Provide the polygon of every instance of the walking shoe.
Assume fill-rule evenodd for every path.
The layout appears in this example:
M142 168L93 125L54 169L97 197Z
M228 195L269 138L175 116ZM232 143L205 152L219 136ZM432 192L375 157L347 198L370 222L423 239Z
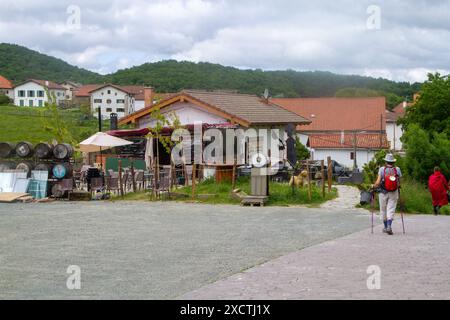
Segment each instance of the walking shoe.
M388 235L393 235L393 232L391 227L388 227L386 231Z

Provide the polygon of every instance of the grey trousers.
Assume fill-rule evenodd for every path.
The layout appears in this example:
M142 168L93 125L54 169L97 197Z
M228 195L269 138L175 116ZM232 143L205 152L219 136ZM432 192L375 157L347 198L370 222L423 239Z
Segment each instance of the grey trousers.
M386 194L380 193L379 196L380 214L380 218L383 220L393 220L398 200L399 196L398 190L391 192L387 192Z

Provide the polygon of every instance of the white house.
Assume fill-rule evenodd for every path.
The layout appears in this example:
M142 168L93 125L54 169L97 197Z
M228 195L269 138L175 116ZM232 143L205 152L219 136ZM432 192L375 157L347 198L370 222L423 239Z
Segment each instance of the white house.
M12 82L4 77L0 75L0 93L4 94L10 98L12 101L14 98L14 90Z
M112 113L116 113L119 118L123 117L128 114L129 114L130 110L134 110L134 105L135 101L134 96L130 92L123 88L112 84L106 84L91 91L90 92L91 109L92 109L94 116L98 117L98 110L100 107L102 118L109 118Z
M98 115L98 108L101 109L102 118L109 118L112 113L116 113L120 118L152 105L153 101L153 91L151 87L135 86L132 85L128 86L119 86L111 84L107 84L98 86L89 91L91 108L96 118Z
M48 98L46 90L55 101L57 105L61 105L65 99L65 88L53 82L45 80L39 80L31 79L19 85L14 87L14 104L17 106L42 107L49 101L49 96Z
M310 149L313 160L325 160L328 156L341 164L350 168L354 167L356 156L356 164L359 169L373 158L375 152L381 149L389 149L386 133L385 97L357 98L334 98L291 98L271 99L272 102L305 118L310 120L312 124L297 127L297 134L301 142Z

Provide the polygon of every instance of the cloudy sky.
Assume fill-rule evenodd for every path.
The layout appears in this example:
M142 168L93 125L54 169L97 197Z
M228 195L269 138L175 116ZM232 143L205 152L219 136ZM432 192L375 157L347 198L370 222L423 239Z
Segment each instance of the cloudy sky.
M339 73L367 75L411 82L424 80L429 71L439 71L445 74L450 73L450 0L373 0L369 1L353 0L332 1L272 0L125 0L118 1L94 0L0 0L0 42L16 43L62 59L72 64L104 74L135 65L167 59L205 61L243 68L313 70L325 70Z

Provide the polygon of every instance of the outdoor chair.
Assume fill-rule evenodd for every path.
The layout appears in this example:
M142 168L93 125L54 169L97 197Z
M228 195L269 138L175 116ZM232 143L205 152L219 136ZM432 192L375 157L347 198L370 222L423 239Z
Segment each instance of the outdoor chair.
M138 190L140 190L144 188L145 181L144 176L144 172L142 171L137 171L135 175L135 181L138 188Z
M74 179L64 179L60 182L59 187L59 191L61 191L63 193L67 192L69 198L70 193L73 192L74 188Z
M99 189L103 195L104 187L104 182L102 177L93 177L95 178L91 178L90 184L90 188L91 194L96 194Z
M160 173L159 181L155 184L155 190L157 195L159 196L164 195L164 197L169 197L170 200L170 174L169 170L161 170Z
M119 178L117 177L107 176L109 177L105 177L106 187L106 191L109 192L113 191L117 193L120 189L119 184Z

